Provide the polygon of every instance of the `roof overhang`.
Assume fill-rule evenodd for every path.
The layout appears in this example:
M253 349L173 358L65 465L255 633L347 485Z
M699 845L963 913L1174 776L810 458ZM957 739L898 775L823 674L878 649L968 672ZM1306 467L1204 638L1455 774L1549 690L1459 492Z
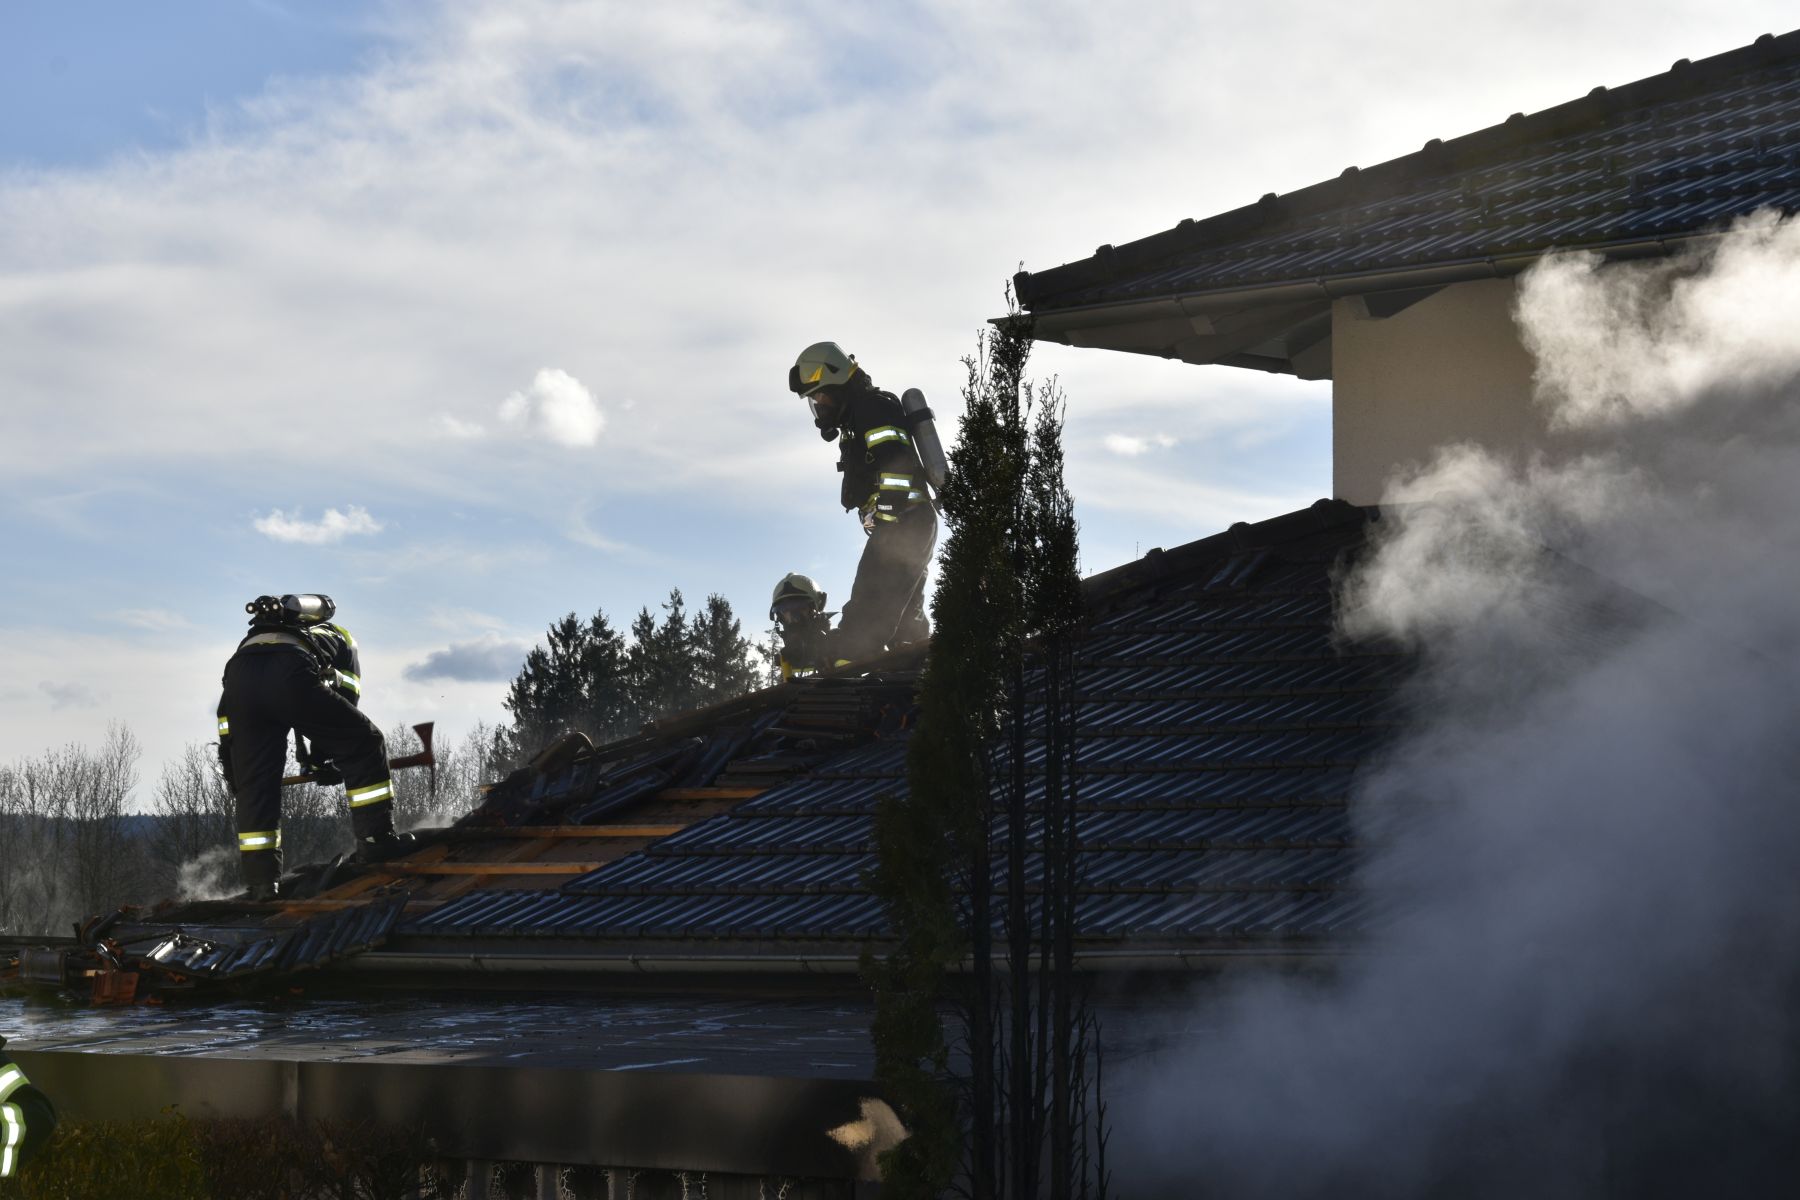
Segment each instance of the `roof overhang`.
M1331 379L1331 315L1334 300L1362 297L1364 315L1378 319L1393 315L1446 286L1459 282L1515 276L1545 256L1543 251L1468 260L1078 306L1031 312L1033 339L1073 346L1123 351L1200 364L1235 366L1318 380ZM1567 248L1598 253L1610 261L1663 257L1682 246L1718 237L1710 232Z

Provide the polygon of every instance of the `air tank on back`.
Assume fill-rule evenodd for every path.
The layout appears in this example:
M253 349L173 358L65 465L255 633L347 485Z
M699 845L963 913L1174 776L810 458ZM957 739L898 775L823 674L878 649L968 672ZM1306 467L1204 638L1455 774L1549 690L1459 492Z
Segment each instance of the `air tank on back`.
M329 596L320 594L287 594L280 597L285 618L295 624L310 625L329 621L335 614L335 604Z
M909 387L901 396L901 403L912 432L913 441L928 479L934 490L941 490L947 475L948 466L946 457L935 427L934 416L921 390Z

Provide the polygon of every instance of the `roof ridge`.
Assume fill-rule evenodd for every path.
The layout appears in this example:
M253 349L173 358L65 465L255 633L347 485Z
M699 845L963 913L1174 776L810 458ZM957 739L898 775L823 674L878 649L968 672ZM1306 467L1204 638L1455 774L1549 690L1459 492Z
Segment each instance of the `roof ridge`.
M1375 506L1357 506L1341 499L1322 498L1307 507L1256 522L1236 522L1224 531L1170 548L1154 547L1135 560L1085 578L1082 582L1084 595L1090 605L1103 603L1128 590L1185 573L1195 561L1218 556L1270 550L1312 534L1340 526L1378 521L1381 510Z

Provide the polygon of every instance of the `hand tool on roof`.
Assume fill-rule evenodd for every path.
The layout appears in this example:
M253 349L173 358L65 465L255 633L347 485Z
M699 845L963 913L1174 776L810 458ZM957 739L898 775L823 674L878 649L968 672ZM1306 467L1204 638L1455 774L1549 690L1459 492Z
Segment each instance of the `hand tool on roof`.
M418 737L423 749L418 753L390 758L388 762L389 769L402 769L423 766L431 768L431 780L435 786L435 759L433 751L433 738L434 722L424 722L411 727ZM304 773L281 778L282 786L325 781L319 773Z

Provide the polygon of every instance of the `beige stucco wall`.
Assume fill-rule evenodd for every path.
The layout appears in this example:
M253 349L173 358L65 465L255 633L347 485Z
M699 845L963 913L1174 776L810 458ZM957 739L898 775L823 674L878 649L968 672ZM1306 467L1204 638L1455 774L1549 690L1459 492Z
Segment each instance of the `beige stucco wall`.
M1387 480L1397 467L1428 461L1435 449L1452 441L1469 440L1492 449L1517 453L1545 444L1545 423L1531 401L1532 360L1519 340L1511 313L1516 288L1513 279L1490 279L1451 285L1391 317L1373 320L1356 298L1335 301L1332 320L1333 434L1333 487L1335 496L1358 504L1378 503Z

